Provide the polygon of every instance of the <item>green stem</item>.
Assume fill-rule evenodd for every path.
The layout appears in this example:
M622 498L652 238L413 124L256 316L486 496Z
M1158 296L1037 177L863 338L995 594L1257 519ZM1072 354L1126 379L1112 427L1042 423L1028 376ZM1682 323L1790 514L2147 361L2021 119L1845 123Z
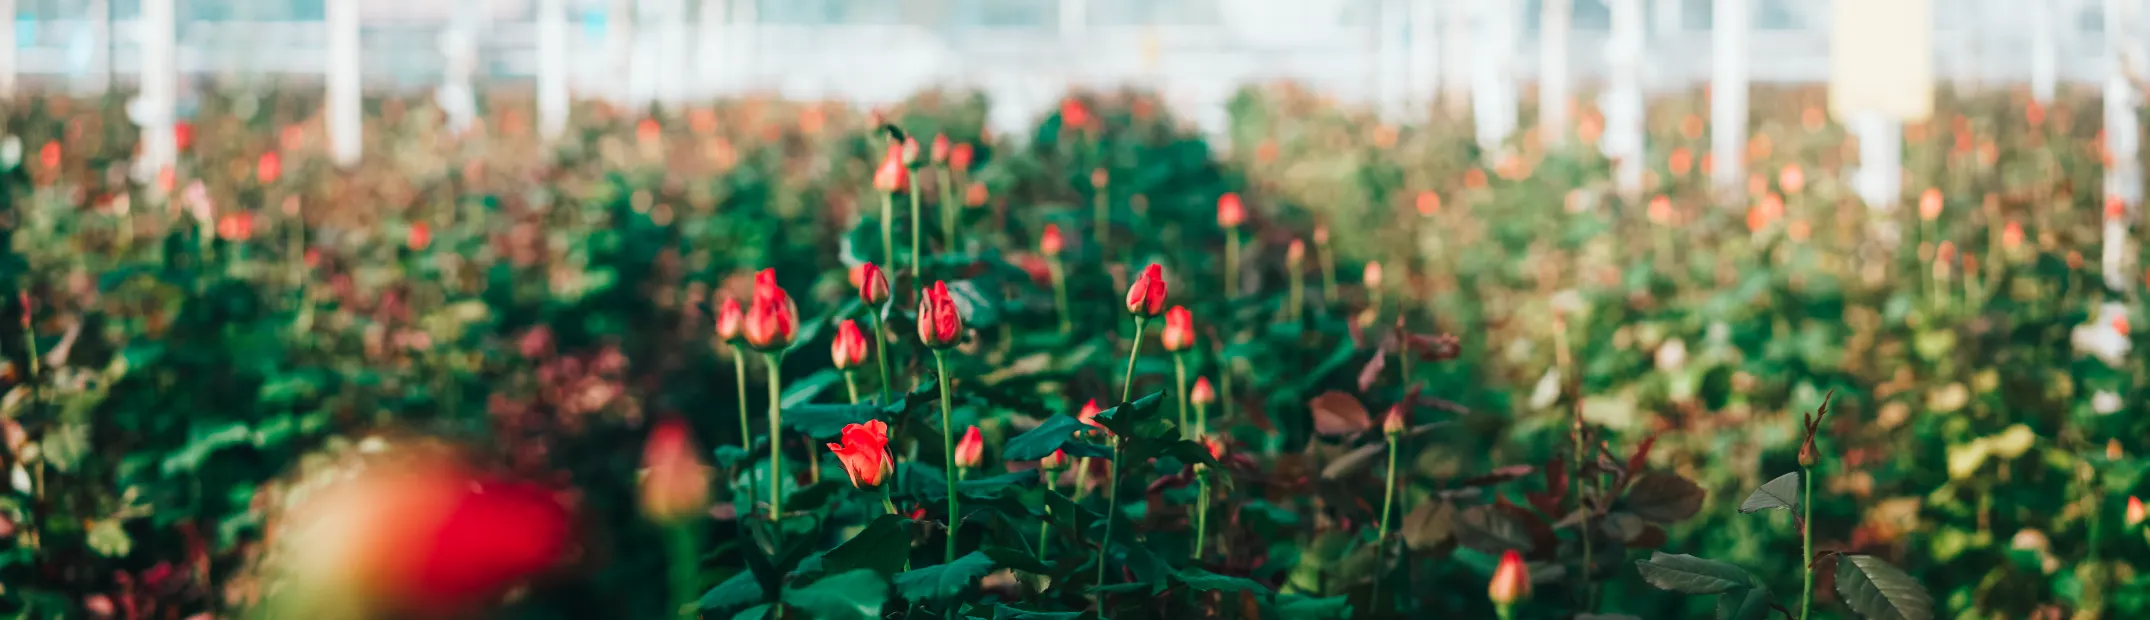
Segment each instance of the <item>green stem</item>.
M767 413L770 438L770 507L769 519L773 522L780 521L782 502L783 461L781 455L781 389L781 366L783 354L779 352L767 353L769 403ZM772 529L781 537L781 527Z
M877 307L868 312L869 325L875 336L875 342L871 352L875 357L880 380L881 405L885 406L892 402L890 393L892 380L889 374L887 358L886 339L882 323L879 319L879 311Z
M859 403L859 396L855 381L855 373L847 369L842 372L843 377L847 390L851 404L856 405Z
M1813 477L1811 468L1804 468L1801 475L1804 489L1802 493L1801 506L1804 515L1802 519L1802 542L1803 554L1801 558L1803 577L1800 620L1807 620L1812 606L1814 573L1813 567L1812 530L1813 524L1812 517Z
M883 267L891 270L895 270L894 255L893 219L894 215L892 194L885 192L879 192L882 198L881 227L884 255Z
M1173 355L1175 367L1176 391L1178 398L1178 414L1180 431L1183 439L1192 439L1198 437L1189 426L1189 419L1188 414L1189 402L1184 358L1184 354L1176 353Z
M946 545L945 561L952 563L955 559L957 531L960 523L960 517L956 484L957 479L955 459L954 433L952 423L952 397L944 352L936 349L934 355L937 367L940 392L942 427L945 466L944 473L948 498L948 527Z
M754 488L754 476L746 456L752 454L752 439L747 389L746 366L741 348L735 345L732 348L733 365L735 369L736 389L738 400L738 412L741 434L742 461L741 465L746 483L747 513L751 515L756 494Z
M1292 321L1298 321L1303 307L1303 274L1300 267L1294 264L1289 275L1289 290L1288 303L1285 309L1287 318Z
M1322 272L1324 289L1324 301L1333 305L1337 299L1337 289L1335 271L1334 253L1329 245L1325 243L1318 248L1318 258Z
M945 244L948 252L957 252L957 238L956 213L960 205L959 201L951 199L951 187L949 171L945 166L935 169L939 188L939 208L941 216Z
M1107 497L1108 501L1104 538L1100 543L1096 584L1103 585L1109 560L1109 554L1117 514L1118 492L1122 469L1120 461L1123 441L1115 434L1111 437L1112 453L1109 462ZM1135 321L1136 329L1127 367L1123 380L1123 392L1121 404L1125 405L1131 396L1133 371L1140 352L1147 320L1147 316L1136 316Z
M891 485L887 484L881 485L883 505L886 514L894 515L900 513L892 500L892 496Z
M1497 605L1496 611L1498 620L1513 620L1514 616L1513 606L1508 604Z
M1101 248L1108 245L1111 231L1109 194L1106 186L1094 186L1094 204L1095 234Z
M675 617L684 620L691 620L698 617L699 583L699 552L692 520L666 526L669 549L669 570Z
M1039 530L1038 557L1043 558L1048 557L1051 520L1051 513L1050 502L1046 502L1046 518L1041 520ZM1056 471L1046 470L1041 470L1041 474L1048 496L1057 492L1057 480L1058 476Z
M1235 229L1226 229L1225 267L1224 280L1226 301L1237 298L1237 278L1239 271L1239 240Z
M1195 417L1193 433L1198 438L1208 436L1207 427L1206 405L1197 403L1194 407L1195 413Z
M1194 544L1194 559L1199 560L1203 558L1205 551L1207 513L1211 502L1208 471L1198 471L1199 493L1197 502L1196 523L1196 532Z
M1388 454L1385 478L1383 507L1378 523L1375 545L1377 554L1376 573L1373 589L1372 604L1378 612L1382 606L1381 590L1388 572L1385 568L1386 539L1390 529L1396 492L1396 476L1399 458L1399 436L1395 434L1385 434Z
M913 271L914 284L918 283L923 276L922 264L920 259L921 245L921 233L922 229L920 199L916 182L908 184L908 193L911 216L911 258L910 266Z
M1089 474L1090 470L1088 458L1076 457L1074 461L1076 465L1076 474L1075 487L1070 497L1071 499L1079 502L1087 492Z
M1072 327L1063 265L1058 258L1053 258L1048 262L1055 298L1055 304L1058 314L1061 334L1072 333Z

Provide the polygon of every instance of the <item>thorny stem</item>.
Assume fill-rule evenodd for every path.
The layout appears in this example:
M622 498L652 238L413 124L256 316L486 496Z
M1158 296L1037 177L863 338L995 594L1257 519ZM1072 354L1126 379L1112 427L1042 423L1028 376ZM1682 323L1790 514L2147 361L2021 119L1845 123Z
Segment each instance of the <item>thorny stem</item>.
M1594 562L1594 550L1589 506L1584 495L1588 488L1584 475L1585 448L1583 409L1579 383L1574 375L1572 357L1565 319L1555 319L1554 326L1556 365L1572 410L1571 433L1573 462L1570 476L1571 494L1575 497L1576 509L1582 516L1579 529L1583 555L1579 573L1582 586L1582 611L1588 613L1594 606L1595 593L1592 589L1590 575Z
M957 475L952 420L952 396L944 352L936 349L934 353L939 381L945 466L944 473L948 498L948 528L945 549L945 562L952 563L955 558L957 530L960 524L959 504L956 489Z
M1804 488L1801 499L1801 507L1804 514L1802 531L1803 565L1803 580L1800 619L1805 620L1809 617L1812 605L1814 575L1812 537L1813 472L1811 468L1803 467L1801 475Z

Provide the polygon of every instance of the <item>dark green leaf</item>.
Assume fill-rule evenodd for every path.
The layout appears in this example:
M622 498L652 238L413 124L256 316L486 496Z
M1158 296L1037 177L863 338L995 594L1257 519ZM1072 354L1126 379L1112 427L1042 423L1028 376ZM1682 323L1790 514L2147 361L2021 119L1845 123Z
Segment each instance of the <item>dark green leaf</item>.
M1038 574L1049 574L1052 569L1051 564L1041 560L1027 551L1013 548L996 546L988 546L981 550L995 565L1014 570Z
M1180 582L1197 591L1243 591L1259 593L1265 595L1269 593L1268 588L1250 579L1216 574L1197 568L1184 568L1172 574L1174 580Z
M884 577L870 570L860 569L822 578L808 587L787 590L783 597L784 605L809 612L813 618L841 619L846 618L865 620L879 617L882 605L887 599L887 584Z
M1752 585L1756 582L1747 572L1733 565L1682 554L1668 554L1657 552L1649 559L1636 561L1637 566L1646 582L1661 589L1689 594L1716 594Z
M848 481L836 479L826 479L784 497L786 512L812 511L821 508L839 489L849 485Z
M844 425L862 423L875 418L876 408L870 405L807 404L783 408L781 421L786 428L817 438L830 438L838 436Z
M920 568L897 574L894 579L897 590L903 598L913 601L940 600L955 596L963 591L993 568L993 562L982 552L973 552L950 563Z
M720 611L763 602L766 593L759 582L755 580L751 572L741 571L707 591L700 599L699 608L706 611Z
M1353 610L1346 596L1315 598L1299 595L1286 594L1279 597L1276 609L1278 617L1299 620L1341 620L1351 618Z
M831 369L823 369L803 378L787 380L780 399L781 408L788 410L808 403L830 386L840 381L843 377L838 371Z
M1934 617L1932 597L1920 583L1900 569L1876 557L1864 555L1844 555L1837 559L1836 587L1841 599L1855 611L1869 619L1884 620L1930 620Z
M830 573L842 573L862 569L869 569L886 576L892 576L901 571L911 546L910 521L898 515L882 515L871 522L855 536L822 555L823 570Z
M1740 513L1751 513L1772 509L1782 509L1797 512L1800 477L1800 472L1793 471L1776 478L1758 488L1743 501L1739 508Z
M1647 475L1634 483L1627 494L1626 503L1628 510L1647 520L1658 523L1673 523L1691 517L1699 511L1707 492L1692 481L1672 473L1656 472Z
M1083 457L1109 457L1109 450L1074 440L1072 433L1090 428L1074 416L1058 415L1047 418L1038 426L1006 441L1003 458L1009 461L1031 461L1043 459L1057 450L1066 450L1070 456Z
M771 604L763 604L749 608L734 616L732 620L763 620L768 618L773 608Z
M1143 424L1153 418L1163 400L1164 392L1158 391L1137 398L1131 402L1121 404L1101 411L1095 418L1098 423L1122 438L1136 438L1157 437L1157 427Z
M1002 604L995 606L993 620L1077 620L1084 617L1086 612L1067 611L1063 612L1053 612L1022 610Z
M1771 611L1770 591L1765 587L1757 585L1753 587L1736 588L1720 595L1717 607L1717 620L1765 620Z

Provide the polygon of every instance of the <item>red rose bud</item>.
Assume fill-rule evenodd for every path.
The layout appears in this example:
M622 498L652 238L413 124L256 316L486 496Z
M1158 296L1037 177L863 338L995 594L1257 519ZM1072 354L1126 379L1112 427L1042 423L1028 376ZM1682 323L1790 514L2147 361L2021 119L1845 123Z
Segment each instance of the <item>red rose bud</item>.
M2024 239L2024 232L2020 223L2015 221L2008 221L2004 227L2002 238L2003 249L2012 251L2020 247Z
M1206 377L1198 377L1195 383L1189 391L1189 398L1192 403L1198 405L1207 405L1215 402L1216 394L1212 385Z
M948 167L959 173L968 171L975 157L974 148L969 142L953 145L948 157Z
M1314 230L1312 235L1316 246L1321 247L1327 246L1329 242L1329 230L1324 226L1317 226Z
M429 226L423 222L417 222L410 225L407 237L407 244L410 249L416 251L423 251L430 245L431 235Z
M1109 183L1110 176L1108 171L1103 167L1093 169L1090 175L1090 182L1093 187L1106 187Z
M1071 458L1062 449L1056 449L1053 453L1044 458L1039 461L1039 468L1048 471L1058 471L1066 469L1070 464Z
M940 134L935 136L930 146L929 157L931 162L937 164L944 164L948 162L951 148L950 142L945 134Z
M1150 317L1159 316L1165 309L1167 290L1162 274L1161 266L1153 263L1146 267L1129 289L1126 299L1126 308L1129 313L1137 316Z
M1295 238L1288 246L1286 258L1288 264L1295 267L1302 264L1305 254L1305 245L1303 241Z
M1064 239L1057 225L1048 224L1041 233L1039 244L1040 253L1050 257L1057 257L1064 248Z
M1164 348L1169 352L1182 352L1192 347L1195 341L1195 335L1190 312L1182 306L1174 306L1165 314L1166 322L1161 338Z
M837 333L831 344L831 353L834 366L840 370L847 370L864 364L869 350L868 342L859 329L855 321L845 320L839 325Z
M954 461L958 468L970 469L978 467L981 463L984 449L982 433L978 427L970 426L965 434L955 447Z
M184 151L188 149L192 144L195 133L194 128L191 122L182 121L174 123L172 128L175 146L177 150Z
M1091 399L1079 410L1078 415L1079 421L1094 428L1099 431L1109 432L1103 425L1096 421L1096 418L1102 411L1095 399Z
M989 198L989 190L983 182L977 181L970 181L965 188L963 200L966 207L975 208L984 206Z
M47 170L56 170L61 165L62 157L61 144L57 141L47 141L40 149L40 165Z
M2146 518L2145 505L2139 496L2131 496L2128 501L2125 512L2124 521L2127 527L2135 527L2142 524Z
M1235 229L1244 223L1245 217L1245 212L1239 195L1235 193L1225 193L1218 199L1217 208L1217 220L1219 227L1227 229Z
M917 163L920 153L920 146L915 137L906 136L900 148L901 163L907 167L914 167Z
M773 269L765 269L757 274L754 296L744 318L744 336L749 345L760 351L771 352L783 349L792 344L799 328L798 312L795 303L785 290L777 285Z
M870 306L877 308L888 301L890 297L890 285L882 269L872 263L864 263L852 269L849 275L850 283L858 290L861 301Z
M703 462L687 425L680 418L668 417L656 423L646 442L643 457L643 476L640 492L641 508L646 517L658 523L676 523L704 513L709 505L710 472Z
M888 441L886 424L878 420L872 420L862 424L849 424L841 429L841 443L831 443L826 445L839 460L847 475L857 489L871 489L879 487L894 468L886 449Z
M1060 109L1060 118L1064 127L1074 128L1085 127L1091 123L1092 118L1088 110L1081 101L1071 97L1063 100Z
M273 151L263 154L258 160L256 170L257 181L264 184L274 183L280 178L281 170L281 160L279 155Z
M962 317L946 286L945 281L937 281L921 300L918 312L919 337L924 345L933 349L947 349L959 344L963 330Z
M1498 606L1512 606L1530 597L1531 585L1528 567L1518 552L1511 549L1505 552L1493 575L1489 585L1489 599Z
M1362 282L1365 287L1369 289L1378 289L1382 287L1384 274L1380 263L1376 261L1367 263L1364 268L1362 276Z
M1929 188L1921 194L1918 213L1922 220L1929 221L1934 221L1941 215L1944 205L1942 193L1936 188Z
M906 191L909 185L909 170L905 166L902 153L902 147L898 145L890 145L884 158L873 177L873 184L876 190L893 194Z
M250 240L253 227L253 216L251 212L242 211L225 215L218 220L217 233L220 238L228 242L245 242Z
M735 341L740 337L742 325L744 321L744 312L740 302L736 299L727 297L722 300L716 317L715 330L719 339L728 342Z
M1407 413L1403 403L1399 403L1390 407L1383 419L1383 431L1385 435L1394 436L1402 434L1407 428Z
M1213 459L1220 460L1224 458L1226 451L1226 445L1215 436L1203 436L1202 442L1209 452Z

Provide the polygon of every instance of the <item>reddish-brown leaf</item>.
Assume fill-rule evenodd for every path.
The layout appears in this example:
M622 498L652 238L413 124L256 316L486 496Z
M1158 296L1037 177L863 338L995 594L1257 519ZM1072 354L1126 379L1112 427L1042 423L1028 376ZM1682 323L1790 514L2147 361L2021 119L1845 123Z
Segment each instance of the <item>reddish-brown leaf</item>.
M1363 432L1371 428L1371 421L1368 412L1358 399L1349 394L1337 391L1330 391L1314 398L1309 404L1313 414L1315 428L1318 434L1333 436L1349 435Z

